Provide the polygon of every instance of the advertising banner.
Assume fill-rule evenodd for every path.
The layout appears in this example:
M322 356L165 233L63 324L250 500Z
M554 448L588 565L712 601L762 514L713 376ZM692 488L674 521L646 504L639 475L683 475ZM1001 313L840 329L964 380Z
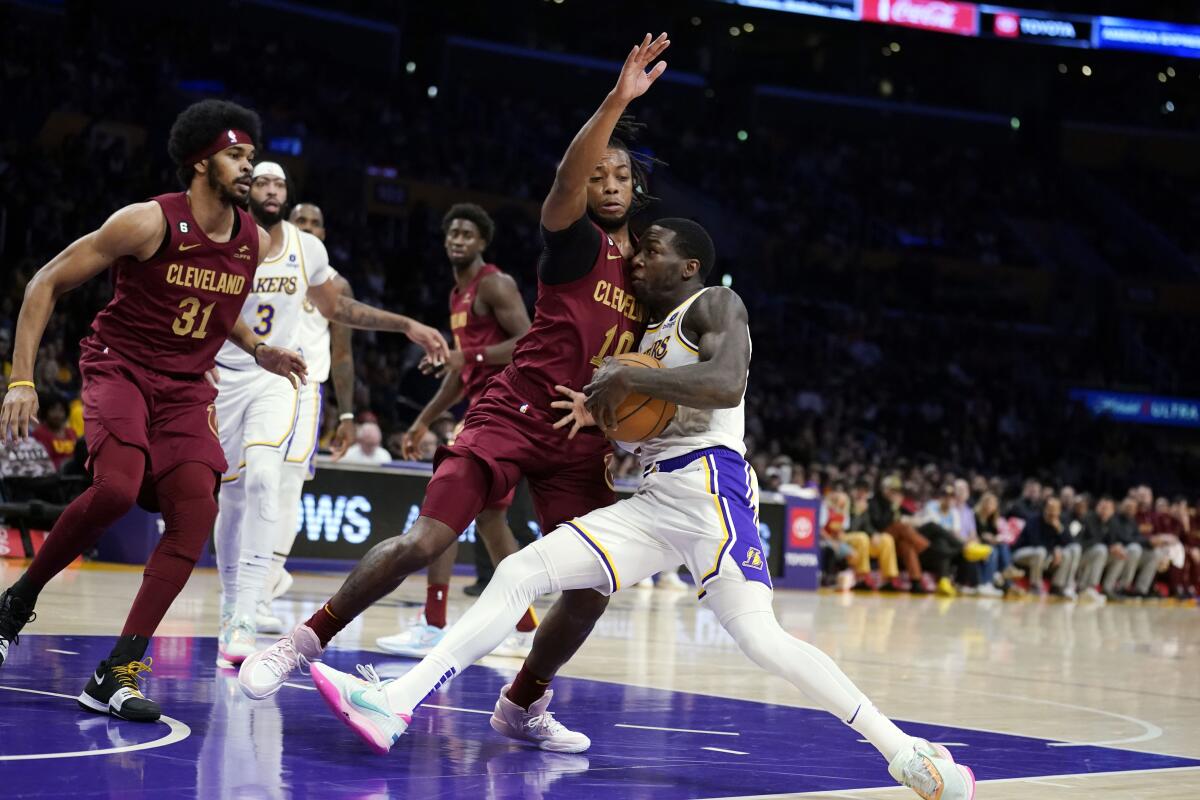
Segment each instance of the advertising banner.
M864 0L862 7L862 20L975 37L979 31L977 4L958 2L950 0Z
M1182 427L1200 428L1200 400L1185 398L1078 389L1070 391L1070 399L1081 402L1095 416L1106 416L1116 421Z

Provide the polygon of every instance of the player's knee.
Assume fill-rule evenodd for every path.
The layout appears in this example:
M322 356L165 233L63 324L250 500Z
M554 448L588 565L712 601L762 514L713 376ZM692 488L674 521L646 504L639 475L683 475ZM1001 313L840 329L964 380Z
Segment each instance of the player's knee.
M396 547L395 555L417 562L419 568L428 566L450 546L457 534L447 526L422 516L407 533L388 542Z
M96 477L92 485L93 499L93 508L101 514L116 517L122 515L132 507L138 498L140 486L139 482L123 476L110 475Z
M581 627L586 626L589 630L606 610L610 597L592 589L577 589L563 592L561 600L563 611L568 614L574 623Z

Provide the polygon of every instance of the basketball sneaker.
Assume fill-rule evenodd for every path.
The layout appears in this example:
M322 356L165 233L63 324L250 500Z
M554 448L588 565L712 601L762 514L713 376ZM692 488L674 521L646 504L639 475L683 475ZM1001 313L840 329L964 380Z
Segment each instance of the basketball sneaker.
M250 699L261 700L274 695L296 670L303 672L311 662L319 659L323 652L319 639L312 629L303 624L297 626L290 635L281 639L266 649L248 656L242 663L237 678L243 691Z
M280 618L272 613L272 609L269 601L261 600L256 607L256 615L255 619L256 627L259 632L270 634L279 634L283 632L284 628L284 623Z
M514 631L498 646L492 651L491 655L502 657L519 658L523 659L529 656L532 646L534 632L528 632Z
M161 717L161 709L158 703L145 697L140 688L141 674L151 672L153 659L121 661L115 657L101 662L77 700L78 705L84 710L102 714L106 713L124 720L139 722L155 722Z
M384 687L388 683L381 680L373 667L361 664L356 668L365 680L341 672L319 662L312 665L312 677L322 697L336 715L366 742L373 751L381 755L387 754L411 724L411 714L392 712Z
M35 620L36 616L32 605L17 597L10 588L0 595L0 667L4 664L7 659L10 646L15 646L18 642L20 632L26 624Z
M591 742L586 735L570 730L555 719L553 713L546 710L554 694L553 690L547 690L544 696L530 706L527 711L507 698L507 693L511 687L510 683L503 687L490 722L492 728L503 735L513 739L536 743L541 750L562 753L580 753L589 749Z
M223 626L218 638L218 651L217 666L225 668L238 667L245 659L256 652L256 630L253 620L248 616L232 618L227 624Z
M376 644L380 649L389 654L413 658L424 658L442 639L446 632L446 628L439 628L426 624L423 614L420 619L412 624L409 628L391 636L381 637L376 640Z
M889 765L889 772L895 780L914 791L923 800L973 800L975 793L975 777L970 768L956 764L947 748L915 738L911 745L898 752Z

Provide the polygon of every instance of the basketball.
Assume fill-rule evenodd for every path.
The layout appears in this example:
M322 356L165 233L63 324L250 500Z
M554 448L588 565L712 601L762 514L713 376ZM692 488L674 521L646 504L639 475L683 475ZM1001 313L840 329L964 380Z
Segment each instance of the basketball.
M605 430L605 434L611 439L623 442L638 442L660 435L675 415L676 405L667 401L638 393L631 393L618 407L616 412L617 424L615 428ZM625 366L657 369L662 368L661 363L651 355L631 352L618 355L614 358Z

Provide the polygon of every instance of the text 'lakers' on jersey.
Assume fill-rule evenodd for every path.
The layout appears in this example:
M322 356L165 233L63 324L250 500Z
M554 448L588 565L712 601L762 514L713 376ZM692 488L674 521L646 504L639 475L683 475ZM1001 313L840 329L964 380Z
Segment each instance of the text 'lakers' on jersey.
M591 270L581 279L562 285L547 285L540 282L532 327L518 343L513 355L513 364L525 378L544 390L547 397L557 396L553 386L561 384L580 391L589 382L593 373L608 357L631 351L636 344L645 320L644 308L633 297L629 284L630 259L625 258L611 237L601 232L602 243Z
M744 395L736 407L721 409L695 409L679 405L672 421L659 437L640 443L618 443L626 450L637 453L643 465L676 457L701 449L722 446L745 456ZM688 311L707 289L700 289L658 323L648 327L640 344L640 351L657 358L667 369L699 363L699 345L689 340L684 330L683 321Z
M186 194L181 192L153 197L161 209L168 229L161 249L144 263L129 257L118 259L111 268L114 287L112 299L93 321L92 330L99 343L124 358L161 372L184 375L198 375L211 368L217 352L227 340L247 292L251 289L259 254L258 227L249 213L237 208L234 234L228 243L210 241L192 215Z
M335 273L329 265L327 251L319 239L299 229L290 222L283 221L284 246L280 252L262 263L253 277L252 287L241 309L241 318L259 340L271 345L295 350L299 348L304 304L309 285L320 285L331 279ZM218 366L231 369L249 369L255 366L253 357L231 342L226 342L217 356Z

